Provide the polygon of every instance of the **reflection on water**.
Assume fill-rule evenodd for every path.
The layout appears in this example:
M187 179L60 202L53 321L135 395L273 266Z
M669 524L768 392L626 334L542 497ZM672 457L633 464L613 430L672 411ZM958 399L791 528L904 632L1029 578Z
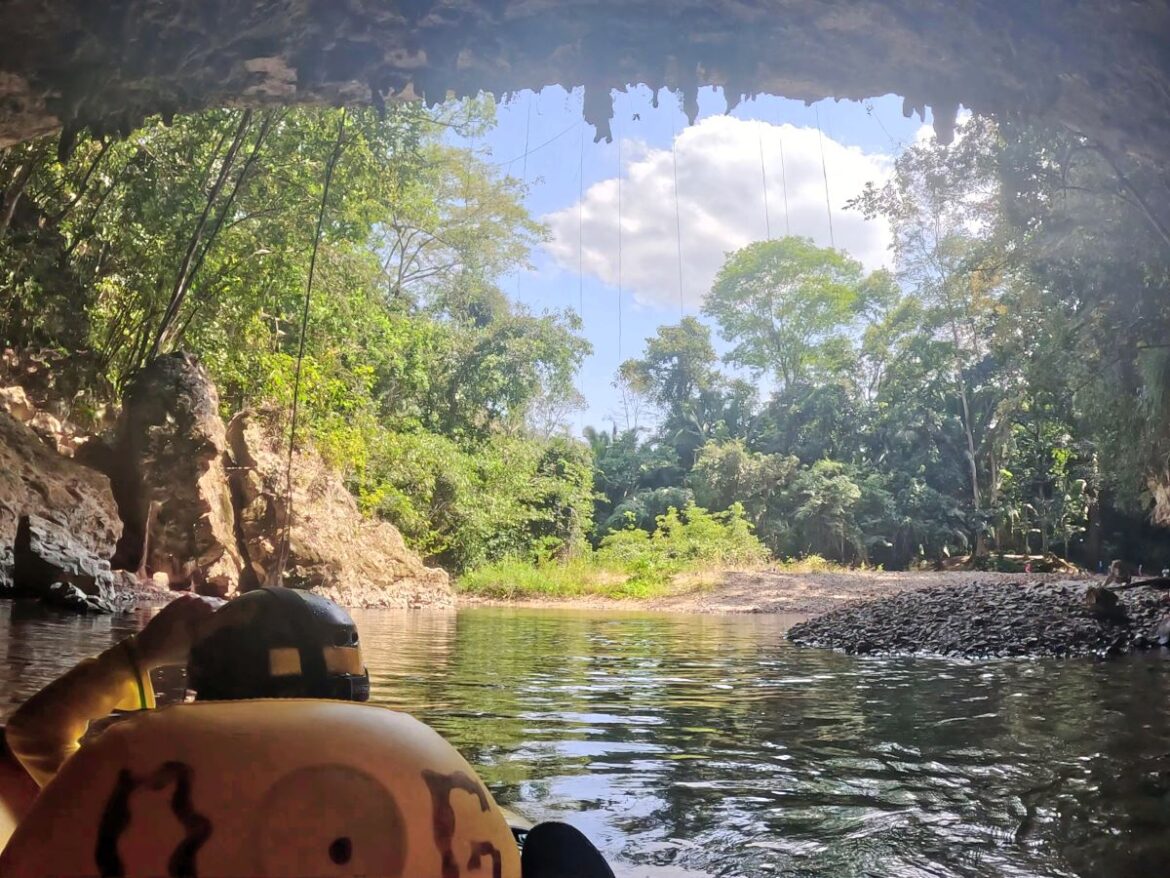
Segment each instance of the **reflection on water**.
M783 621L773 617L686 617L471 609L457 614L370 612L354 614L364 636L375 701L414 713L448 737L480 771L499 799L533 819L565 818L590 834L628 875L977 876L1165 874L1170 865L1170 664L1155 658L1106 663L1014 662L961 663L922 659L862 659L792 648L782 637ZM10 706L75 660L102 648L135 626L135 620L0 620L9 662L0 672L0 688Z

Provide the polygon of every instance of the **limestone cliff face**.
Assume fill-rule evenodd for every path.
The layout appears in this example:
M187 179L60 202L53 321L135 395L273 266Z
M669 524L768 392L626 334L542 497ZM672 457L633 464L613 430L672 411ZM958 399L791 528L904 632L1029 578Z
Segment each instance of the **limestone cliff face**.
M53 450L29 427L19 422L5 411L0 410L0 550L14 546L20 517L34 515L43 519L92 555L108 560L121 533L121 524L108 477L96 471L81 465Z
M223 596L235 591L242 567L235 541L233 508L224 465L226 441L217 392L203 366L191 354L177 353L158 357L135 375L125 394L113 459L113 480L125 530L115 562L123 567L167 575L172 588L191 588L202 593Z
M263 585L275 570L277 552L288 516L285 488L286 446L275 415L239 414L225 430L214 385L196 358L182 353L158 358L138 374L128 388L113 440L91 437L74 450L61 436L77 437L73 427L48 433L36 429L35 418L44 413L19 384L0 388L0 596L29 596L82 612L109 611L138 596L152 596L150 583L226 596ZM283 584L315 590L347 606L397 607L453 607L454 597L445 571L427 568L390 524L365 519L341 480L311 449L295 455L293 473L293 529Z
M959 103L982 112L1050 117L1120 149L1158 161L1170 149L1170 7L1162 0L850 0L773 0L764 4L707 0L595 0L586 4L523 0L350 0L339 2L222 0L210 15L207 0L10 0L0 5L0 146L64 128L63 148L83 126L102 134L129 133L147 115L190 111L210 106L283 103L373 103L422 96L433 102L482 90L500 94L553 84L586 87L585 116L606 137L613 112L608 90L638 83L679 89L689 112L697 111L696 88L722 84L730 95L769 93L807 101L830 97L860 99L893 92L907 97L907 109L932 106L940 135L946 138Z
M407 548L400 533L391 524L365 519L337 474L329 470L315 452L302 449L293 458L293 524L285 573L285 584L310 588L346 606L388 607L453 606L454 598L445 571L425 567L419 558ZM240 546L246 565L240 588L247 589L263 585L276 566L281 538L288 519L286 498L286 438L277 431L277 421L271 413L241 412L234 417L226 428L231 462L229 469Z

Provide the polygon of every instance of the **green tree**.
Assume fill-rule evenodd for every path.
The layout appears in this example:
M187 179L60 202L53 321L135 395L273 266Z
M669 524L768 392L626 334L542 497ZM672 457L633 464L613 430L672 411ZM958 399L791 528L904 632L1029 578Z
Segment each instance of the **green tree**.
M3 226L0 240L0 342L21 346L55 346L88 352L86 384L110 396L153 352L181 347L200 355L220 387L225 414L250 405L289 406L297 354L304 342L300 401L304 433L349 481L367 511L394 521L418 550L456 570L501 557L572 551L591 529L593 494L588 450L580 443L532 431L537 406L552 410L574 398L573 376L587 350L576 315L538 313L510 304L497 285L498 276L525 264L530 250L546 233L523 209L523 187L472 152L446 143L446 132L481 133L495 118L491 102L473 101L430 109L397 104L383 113L321 109L212 112L148 123L120 143L81 139L71 161L59 165L46 142L0 154ZM326 164L337 156L325 212L305 339L301 339L300 316Z
M716 512L728 509L739 503L748 519L758 530L762 528L770 506L791 481L799 464L798 458L748 451L742 440L736 439L721 443L712 441L703 446L689 480L694 489L696 504Z
M816 247L809 239L789 237L778 240L754 243L730 255L720 271L702 309L718 323L722 337L735 345L725 358L728 362L773 374L780 386L788 386L815 372L833 372L839 364L842 347L848 348L848 333L866 313L876 295L885 291L883 283L867 283L861 264L838 250Z

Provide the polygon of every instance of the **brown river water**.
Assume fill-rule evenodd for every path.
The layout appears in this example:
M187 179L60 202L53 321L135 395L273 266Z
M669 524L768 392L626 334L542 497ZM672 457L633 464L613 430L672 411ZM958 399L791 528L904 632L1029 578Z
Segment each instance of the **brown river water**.
M1170 662L1159 655L1116 661L956 661L851 657L790 646L782 636L789 619L773 616L682 616L538 610L472 609L455 613L357 612L376 702L416 714L446 736L480 772L498 799L533 820L565 819L592 836L623 876L1139 876L1170 874ZM7 660L0 669L0 713L5 713L76 660L101 650L137 627L145 616L77 620L0 602L0 633Z

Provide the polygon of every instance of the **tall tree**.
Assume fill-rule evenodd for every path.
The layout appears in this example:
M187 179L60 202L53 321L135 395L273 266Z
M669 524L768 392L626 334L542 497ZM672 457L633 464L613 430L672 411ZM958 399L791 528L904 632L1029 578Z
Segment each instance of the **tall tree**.
M754 243L730 255L719 273L702 309L718 323L722 337L735 345L725 358L728 362L771 374L781 386L790 385L819 370L832 372L838 364L842 345L869 307L880 286L867 284L861 264L840 251L815 246L810 239L791 237Z

